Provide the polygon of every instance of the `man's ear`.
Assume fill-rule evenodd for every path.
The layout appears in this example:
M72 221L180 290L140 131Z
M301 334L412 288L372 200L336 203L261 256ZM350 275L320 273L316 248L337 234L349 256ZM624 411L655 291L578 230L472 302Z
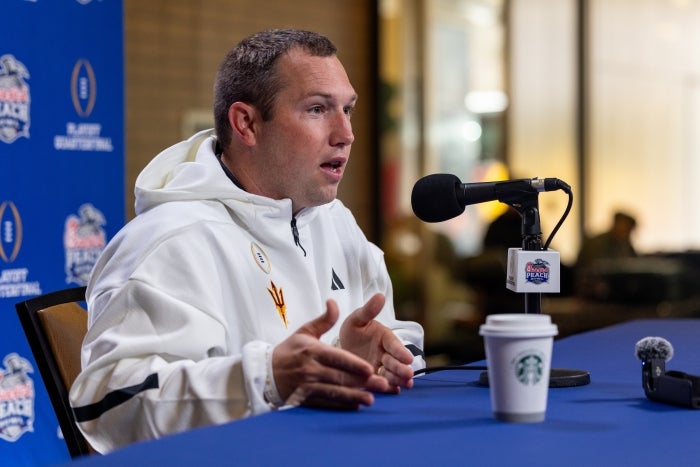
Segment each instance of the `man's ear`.
M256 142L256 136L258 113L254 107L248 104L241 102L234 102L229 108L228 113L228 117L234 137L236 137L247 146L253 146Z

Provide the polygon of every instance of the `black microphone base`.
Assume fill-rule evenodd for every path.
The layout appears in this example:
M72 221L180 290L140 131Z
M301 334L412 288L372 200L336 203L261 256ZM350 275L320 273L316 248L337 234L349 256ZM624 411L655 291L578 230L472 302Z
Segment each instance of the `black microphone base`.
M549 388L558 388L582 386L586 385L590 383L590 374L587 370L567 369L558 369L554 368L550 370L550 375ZM479 384L483 386L489 386L488 372L482 372L479 376Z

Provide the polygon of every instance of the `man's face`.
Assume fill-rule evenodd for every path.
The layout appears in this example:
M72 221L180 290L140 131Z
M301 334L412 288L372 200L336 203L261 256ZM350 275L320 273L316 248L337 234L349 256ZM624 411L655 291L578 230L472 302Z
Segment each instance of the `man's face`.
M347 164L354 139L350 121L350 116L357 97L344 69L337 57L319 57L311 56L301 50L295 49L279 58L276 68L283 85L275 99L272 120L262 123L256 142L257 188L266 196L276 199L292 198L294 214L304 207L322 205L336 198L338 186Z

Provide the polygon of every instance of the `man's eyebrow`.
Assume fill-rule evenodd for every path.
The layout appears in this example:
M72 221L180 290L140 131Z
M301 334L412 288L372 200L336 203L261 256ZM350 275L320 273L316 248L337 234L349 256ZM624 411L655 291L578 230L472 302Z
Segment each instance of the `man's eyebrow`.
M327 100L340 100L332 94L325 93L319 92L312 92L308 94L307 94L306 98L320 97ZM349 102L350 104L354 104L356 103L358 99L358 95L355 93L350 97Z

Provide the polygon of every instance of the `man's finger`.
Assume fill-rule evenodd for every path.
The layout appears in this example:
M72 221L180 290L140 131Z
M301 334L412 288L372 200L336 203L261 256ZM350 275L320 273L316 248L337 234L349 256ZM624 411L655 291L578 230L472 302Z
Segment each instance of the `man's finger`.
M292 398L297 399L298 405L340 409L357 409L361 405L368 406L372 405L374 401L374 397L372 393L362 389L358 389L326 384L322 383L311 383L305 385L303 389L297 390Z
M366 378L374 373L374 369L370 363L359 357L347 351L338 348L328 347L324 352L320 353L317 357L318 362L327 367L332 368L359 375Z
M385 336L382 342L383 347L388 354L400 362L409 365L413 362L413 355L398 338L394 337L393 333Z

